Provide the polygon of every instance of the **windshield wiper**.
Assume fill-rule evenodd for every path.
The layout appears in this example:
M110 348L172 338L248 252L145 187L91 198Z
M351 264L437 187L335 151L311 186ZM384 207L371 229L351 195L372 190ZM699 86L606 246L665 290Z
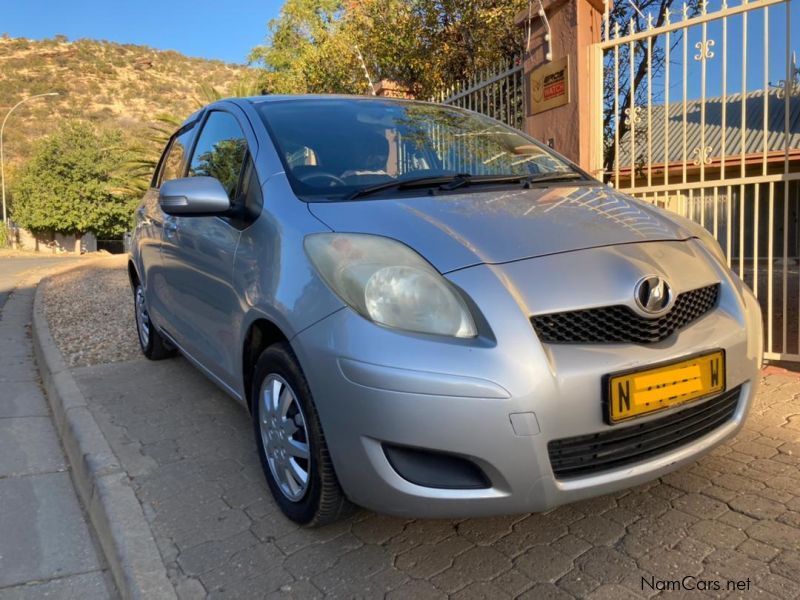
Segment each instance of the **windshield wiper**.
M462 177L469 177L469 174L460 174L454 176L448 175L430 176L389 181L365 187L355 191L346 198L349 200L356 199L386 190L397 189L412 189L418 187L430 187L437 188L452 181Z
M577 172L554 172L552 173L546 173L531 175L524 177L526 185L543 182L569 181L579 179L585 179L583 175Z
M527 185L534 183L556 181L565 181L585 178L578 172L564 172L562 173L548 173L533 175L511 174L483 175L472 175L468 173L461 173L454 175L445 175L396 180L365 187L355 191L346 198L352 200L388 190L396 189L400 190L427 187L450 191L465 186L480 184L525 183Z
M467 186L475 184L510 183L524 182L526 186L532 183L545 182L566 181L585 178L578 172L562 172L560 173L547 173L530 175L512 174L481 175L474 176L469 174L460 174L453 177L451 182L441 185L439 189L446 190L453 190L463 186Z

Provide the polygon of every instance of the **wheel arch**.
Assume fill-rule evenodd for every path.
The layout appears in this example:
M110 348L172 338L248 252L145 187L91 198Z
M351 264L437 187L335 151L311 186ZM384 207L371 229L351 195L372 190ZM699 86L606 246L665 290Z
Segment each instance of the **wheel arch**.
M243 392L248 409L252 414L252 396L251 391L253 374L256 363L262 352L271 345L281 342L288 342L288 338L279 326L267 318L258 317L248 327L243 339L242 352L242 372Z
M136 285L142 281L138 274L134 261L130 259L127 264L127 269L129 281L132 289L135 289Z

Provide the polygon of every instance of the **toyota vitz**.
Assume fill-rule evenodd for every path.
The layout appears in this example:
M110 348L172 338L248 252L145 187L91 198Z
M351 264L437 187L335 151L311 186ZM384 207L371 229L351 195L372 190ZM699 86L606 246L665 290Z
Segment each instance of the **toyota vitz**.
M704 227L612 190L533 139L492 119L453 107L410 101L331 96L271 97L219 101L192 115L170 140L137 214L129 268L141 351L152 360L179 352L250 411L265 477L275 501L290 519L309 526L331 522L354 504L402 516L449 517L536 511L645 482L695 460L740 430L755 395L762 350L760 310L752 294L730 270L718 244Z

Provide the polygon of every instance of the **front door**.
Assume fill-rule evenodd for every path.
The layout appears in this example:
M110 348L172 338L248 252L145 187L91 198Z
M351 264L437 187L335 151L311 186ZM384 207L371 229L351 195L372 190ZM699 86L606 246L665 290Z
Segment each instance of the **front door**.
M187 354L228 387L236 389L235 357L238 353L236 324L240 322L241 304L232 284L233 265L242 223L237 215L226 216L167 216L164 223L162 258L169 289L168 321L173 328L170 333ZM217 178L227 191L233 206L237 203L242 187L242 173L249 156L246 139L235 115L216 109L206 116L189 161L187 176L211 176Z

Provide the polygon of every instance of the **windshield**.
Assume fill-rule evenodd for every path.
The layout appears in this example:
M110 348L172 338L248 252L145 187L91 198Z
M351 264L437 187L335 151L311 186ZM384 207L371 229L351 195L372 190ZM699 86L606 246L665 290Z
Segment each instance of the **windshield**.
M547 148L509 127L474 113L448 106L384 99L299 98L256 103L256 107L265 123L282 158L291 184L297 196L310 201L358 197L360 191L380 186L382 194L403 194L401 183L426 178L443 178L470 175L474 181L495 176L533 176L577 173L569 164L554 156ZM401 187L392 188L393 181ZM465 186L458 192L469 191Z

